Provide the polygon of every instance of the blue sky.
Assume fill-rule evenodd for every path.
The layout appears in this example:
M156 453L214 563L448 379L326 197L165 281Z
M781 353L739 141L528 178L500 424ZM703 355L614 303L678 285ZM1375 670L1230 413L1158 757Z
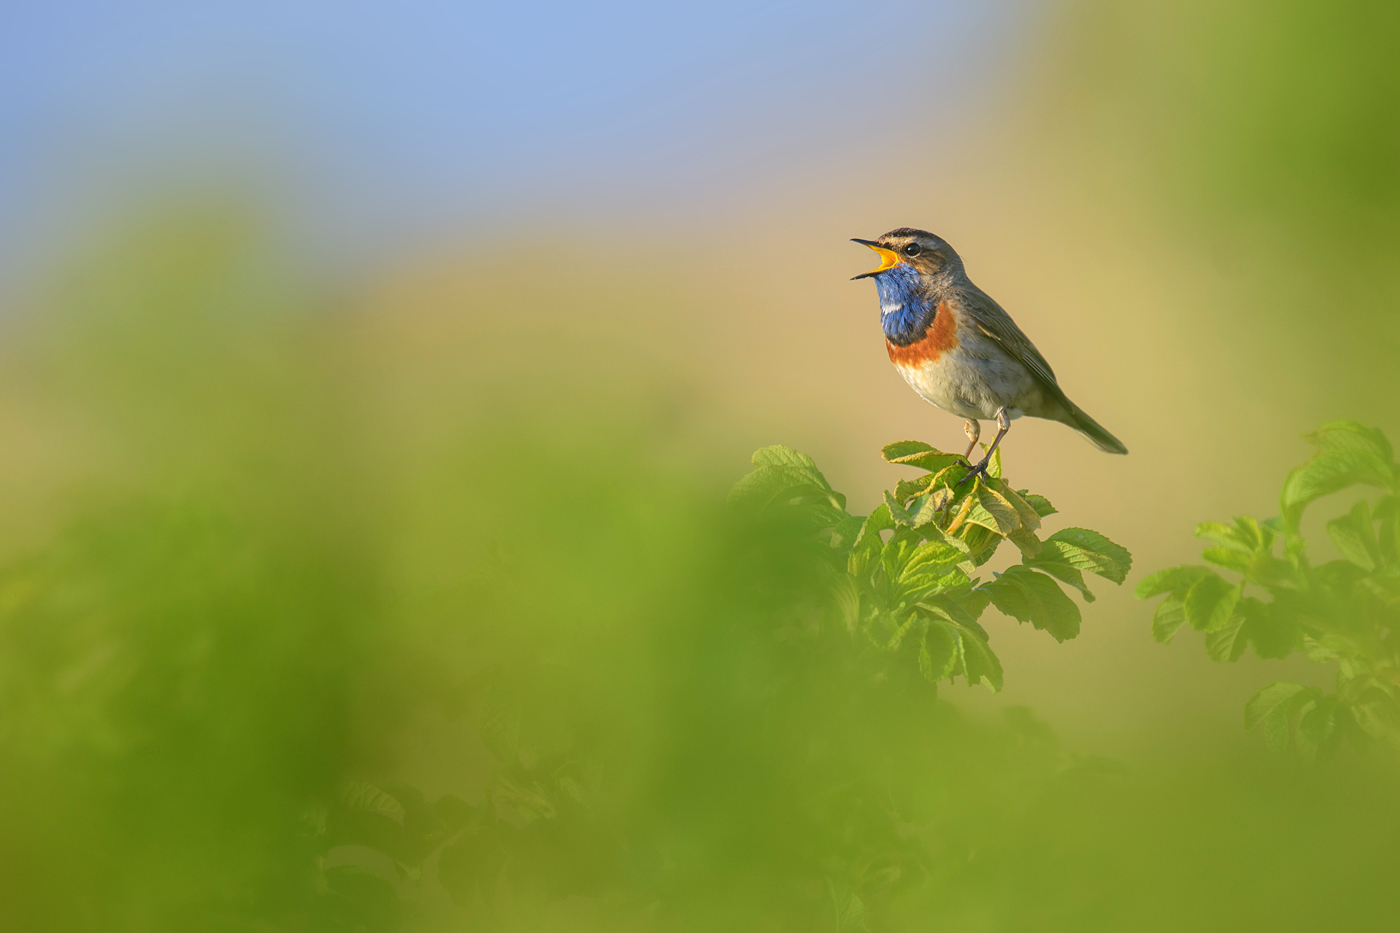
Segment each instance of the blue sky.
M392 233L419 227L499 224L538 205L567 204L574 212L712 203L789 167L818 163L838 150L868 149L882 155L961 110L1006 67L1025 17L1025 2L754 2L561 4L246 0L194 3L171 0L10 0L0 13L0 218L0 246L14 244L16 228L40 228L57 213L82 211L87 200L189 174L223 171L257 178L327 231L372 227Z

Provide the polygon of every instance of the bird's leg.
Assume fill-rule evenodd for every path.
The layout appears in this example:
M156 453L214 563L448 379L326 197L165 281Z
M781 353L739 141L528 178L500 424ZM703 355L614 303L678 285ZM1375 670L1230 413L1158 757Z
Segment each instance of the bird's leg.
M1009 430L1011 422L1004 407L998 410L996 418L999 430L992 444L983 458L976 466L970 467L970 472L956 484L961 485L973 476L985 475L991 458L1002 440Z
M970 442L966 452L963 456L964 465L971 469L971 464L970 457L980 438L980 422L975 419L966 419L964 427L965 433Z

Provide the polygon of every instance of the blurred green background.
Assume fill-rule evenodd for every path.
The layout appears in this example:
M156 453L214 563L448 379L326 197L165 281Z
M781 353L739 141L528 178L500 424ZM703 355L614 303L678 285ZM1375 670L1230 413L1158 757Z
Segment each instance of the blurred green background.
M1212 663L1190 632L1164 648L1129 589L1144 572L1195 559L1195 522L1276 513L1279 483L1309 452L1298 436L1330 418L1350 417L1400 437L1400 68L1400 13L1392 3L1187 2L716 6L706 12L538 5L532 13L421 3L344 11L329 5L20 4L0 15L7 94L0 190L5 341L0 361L0 918L13 930L968 930L1391 929L1396 915L1396 762L1378 752L1311 766L1266 752L1239 724L1243 701L1270 679L1327 684L1328 670L1299 660ZM1130 585L1085 608L1083 635L1062 645L993 613L984 618L1007 672L1004 692L869 678L848 641L814 623L818 587L793 529L743 522L723 505L754 447L781 442L812 454L861 513L903 474L879 459L880 445L907 437L955 448L962 426L915 397L885 362L861 250L846 241L908 224L944 235L1055 366L1068 392L1133 450L1107 459L1055 424L1019 421L1004 448L1007 477L1054 500L1058 523L1098 529L1134 552Z

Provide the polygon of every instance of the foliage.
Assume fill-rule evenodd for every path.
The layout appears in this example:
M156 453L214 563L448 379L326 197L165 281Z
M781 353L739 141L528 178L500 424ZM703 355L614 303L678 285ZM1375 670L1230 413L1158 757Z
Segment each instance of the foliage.
M994 454L986 477L972 476L963 459L915 440L889 444L882 451L887 462L915 467L925 472L912 480L901 480L868 517L848 514L844 495L833 491L810 457L782 446L764 447L752 456L756 469L734 486L730 501L745 507L796 509L803 524L829 545L830 588L847 630L880 651L913 653L920 673L931 683L960 676L998 691L1003 685L1003 668L978 620L989 603L1007 615L1046 631L1061 643L1079 634L1080 610L1061 588L1061 583L1077 589L1087 602L1095 598L1083 578L1086 571L1121 585L1131 567L1130 552L1096 532L1080 528L1062 529L1040 540L1041 519L1056 511L1046 498L1010 487L1001 477L1000 451ZM1020 550L1021 562L983 582L976 574L1008 540Z
M687 601L696 614L669 618L667 626L685 635L667 661L676 717L665 731L679 743L638 791L651 817L638 823L635 808L609 801L608 785L627 758L597 720L560 731L559 712L612 690L556 667L547 710L520 687L531 678L526 669L499 668L464 689L484 743L500 766L477 806L449 794L430 804L414 787L351 782L332 801L318 824L324 886L334 901L390 915L392 884L360 865L332 861L348 845L376 851L393 863L397 881L418 883L426 859L436 854L438 879L460 906L485 923L499 922L524 895L539 903L605 895L630 877L674 922L700 911L738 923L735 904L701 906L734 868L766 876L786 914L809 920L831 914L838 930L866 930L947 891L927 878L948 856L900 827L919 827L922 834L968 840L954 847L990 844L987 814L998 797L1008 819L1025 811L1006 782L1050 780L1072 768L1093 782L1114 770L1065 756L1046 727L1023 710L1012 710L1006 729L972 728L935 702L936 682L958 676L999 690L1004 674L978 618L990 604L1063 640L1079 632L1080 611L1059 587L1062 580L1092 601L1083 570L1121 583L1131 564L1127 552L1094 532L1072 528L1039 540L1040 519L1055 512L1047 500L1006 486L995 458L989 478L970 479L958 458L915 441L887 446L885 459L925 471L917 480L899 482L870 516L852 516L810 457L784 447L761 448L752 458L756 468L733 487L728 528L701 595ZM1022 562L984 582L974 575L1007 539L1019 546ZM703 863L675 836L705 812ZM964 815L931 802L945 793L986 800ZM1018 767L1000 774L986 762L1015 755ZM975 772L978 791L962 785Z
M1290 682L1276 682L1260 690L1245 706L1245 727L1262 729L1267 744L1278 749L1292 744L1306 757L1328 756L1345 740L1364 746L1375 739L1400 749L1400 473L1389 441L1381 432L1350 421L1335 421L1305 437L1318 451L1286 477L1280 500L1280 516L1263 521L1244 516L1229 524L1209 521L1198 526L1195 535L1212 542L1203 552L1204 561L1240 576L1234 583L1207 565L1184 565L1153 573L1138 584L1139 599L1167 594L1154 613L1153 636L1166 643L1185 625L1206 633L1206 650L1217 661L1237 661L1250 646L1262 658L1282 658L1301 650L1312 662L1336 665L1336 685L1332 693ZM1348 512L1326 523L1326 532L1342 557L1312 566L1300 526L1305 511L1316 499L1358 486L1379 488L1383 494L1373 501L1359 500Z
M1087 533L1044 534L999 477L963 483L923 445L898 445L886 456L920 472L858 519L802 456L769 450L728 509L694 459L678 460L666 434L676 412L647 382L638 355L597 343L586 371L489 366L493 344L418 320L407 352L387 325L306 309L226 230L183 224L156 237L124 227L118 254L73 276L61 330L16 335L0 365L16 424L53 426L59 441L12 434L10 470L32 458L45 469L6 473L0 574L0 914L16 931L418 933L452 930L702 931L1095 930L1390 929L1392 845L1400 826L1393 775L1312 769L1208 737L1135 768L1068 752L1045 721L976 690L960 710L932 675L948 620L920 604L1040 612L1011 577L1048 574L1063 596L1096 571L1111 578L1128 563ZM19 507L57 490L63 501L39 513ZM1045 610L1046 628L1066 635L1065 616ZM965 661L977 628L956 628ZM1049 503L1016 492L1042 521Z

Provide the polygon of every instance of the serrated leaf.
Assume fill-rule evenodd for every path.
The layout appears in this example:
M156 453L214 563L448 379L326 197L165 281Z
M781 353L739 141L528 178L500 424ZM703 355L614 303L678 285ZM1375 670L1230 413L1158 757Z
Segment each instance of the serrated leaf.
M1374 535L1368 503L1364 500L1357 502L1349 514L1327 523L1327 532L1338 549L1347 560L1369 572L1377 569L1381 562L1380 546Z
M1248 731L1263 724L1266 744L1270 747L1280 751L1287 746L1293 715L1299 707L1319 693L1316 689L1289 682L1275 682L1258 691L1246 704L1244 712L1244 725Z
M1043 547L1042 543L1034 533L1028 530L1021 530L1007 536L1007 540L1011 541L1022 553L1023 559L1034 558L1041 553Z
M1386 496L1378 500L1373 511L1373 519L1379 523L1378 544L1384 562L1392 564L1400 563L1400 497Z
M884 491L884 503L889 512L891 519L898 524L908 526L912 526L912 517L908 512L892 495L889 491Z
M881 452L886 462L912 466L926 470L931 473L936 473L957 462L962 459L956 454L942 452L923 442L917 441L900 441L885 446Z
M1023 557L1023 563L1052 576L1064 584L1075 587L1081 594L1086 603L1095 601L1095 597L1088 587L1081 572L1074 567L1057 559L1053 555L1047 560L1044 552L1036 558L1027 560Z
M865 517L847 515L834 525L829 542L833 549L842 550L852 547L865 521Z
M1000 662L985 638L970 628L958 627L960 656L965 677L970 685L980 683L997 693L1003 688L1003 672Z
M1373 738L1387 741L1400 746L1400 701L1395 697L1378 688L1371 688L1364 692L1359 701L1347 705L1347 710L1363 732Z
M1054 549L1058 559L1080 570L1094 573L1117 584L1123 583L1132 565L1132 556L1127 550L1099 533L1084 528L1067 528L1056 532L1043 542L1046 547Z
M995 580L984 585L997 609L1021 622L1030 622L1035 628L1045 630L1061 642L1076 636L1079 632L1081 617L1078 607L1060 588L1054 579L1029 567L1012 565Z
M772 445L755 450L750 461L757 466L771 466L790 467L807 472L825 483L824 478L811 457L793 449L782 445Z
M1301 516L1307 505L1318 498L1354 485L1367 485L1395 490L1395 473L1390 462L1379 457L1373 450L1358 448L1322 449L1308 462L1292 470L1285 481L1280 501L1284 520L1290 531L1296 533Z
M763 465L740 479L730 490L728 500L731 504L761 508L779 502L788 502L806 498L830 499L832 492L807 472L790 466Z
M1250 596L1240 599L1235 611L1245 617L1245 633L1258 656L1265 659L1278 659L1288 656L1299 646L1301 631L1297 622L1287 608L1279 603L1266 604Z
M946 531L950 534L957 534L967 521L976 500L970 495L964 495L958 508L949 522Z
M919 545L912 550L900 573L901 580L920 575L935 573L940 576L949 568L965 560L965 552L940 541L930 541Z
M836 924L837 933L871 933L866 918L866 910L863 902L849 885L843 883L829 882L830 895L835 906Z
M945 625L934 623L929 625L921 644L919 661L920 671L928 681L935 682L948 678L953 674L958 658L957 632Z
M833 600L848 631L854 632L860 619L860 595L859 588L855 580L847 574L838 573L832 578L831 589Z
M1177 632L1185 623L1186 619L1182 596L1172 593L1155 608L1152 630L1153 639L1161 643L1169 643Z
M1206 647L1208 655L1217 662L1233 662L1238 660L1248 645L1248 638L1245 630L1246 620L1242 614L1235 613L1227 621L1223 627L1208 634L1206 640Z
M956 599L944 594L936 594L927 597L918 604L920 608L931 614L936 619L941 619L957 627L964 627L974 630L982 640L988 640L989 636L976 620L982 609L975 606L969 607L965 598Z
M899 479L896 484L894 495L895 499L902 502L927 493L931 486L934 478L934 474L924 474L912 480Z
M1007 500L1016 511L1022 529L1026 531L1035 531L1041 527L1040 514L1017 492L1012 490L1003 482L998 480L991 484L994 490Z
M1386 568L1379 573L1360 581L1360 585L1367 591L1379 599L1385 605L1393 609L1400 609L1400 568L1392 566Z
M940 489L916 501L919 505L916 510L911 503L911 527L922 529L926 526L933 525L942 514L946 507L946 503L951 500L951 495L947 489Z
M1149 575L1140 582L1134 591L1137 599L1147 599L1162 593L1184 591L1204 576L1214 575L1214 571L1207 567L1196 565L1179 565Z
M973 492L974 504L967 518L967 523L979 525L1001 536L1006 536L1022 529L1021 519L1013 505L1002 495L983 482L978 478Z
M1239 530L1233 526L1211 521L1198 524L1194 532L1194 536L1213 541L1223 547L1246 554L1252 554L1256 544L1242 540Z
M1187 623L1197 630L1208 633L1218 631L1224 627L1231 617L1241 594L1240 588L1232 585L1212 572L1196 581L1185 594L1184 605Z
M885 530L893 529L895 525L887 505L883 504L872 511L871 515L866 518L857 536L853 546L853 550L883 546L883 539L879 538L879 533Z
M348 811L378 814L402 825L405 815L405 809L400 801L374 785L364 782L347 781L343 784L338 795L338 803Z
M1343 419L1324 424L1312 433L1304 435L1305 440L1323 450L1359 450L1371 453L1385 462L1391 462L1394 458L1392 447L1385 435L1379 429L1369 428L1357 422Z
M1245 574L1250 568L1252 563L1252 555L1233 548L1223 547L1208 547L1203 550L1202 555L1203 559L1213 564Z
M1040 495L1028 493L1025 489L1017 491L1037 513L1042 518L1057 513L1057 511L1046 497Z
M1337 700L1333 697L1322 697L1305 704L1299 708L1296 741L1299 752L1310 761L1324 758L1334 749L1337 736L1336 726Z

